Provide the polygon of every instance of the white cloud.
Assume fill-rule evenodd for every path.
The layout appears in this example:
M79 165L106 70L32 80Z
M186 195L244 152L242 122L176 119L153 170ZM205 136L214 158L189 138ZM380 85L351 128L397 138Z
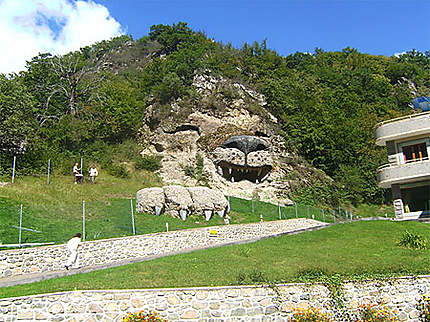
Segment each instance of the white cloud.
M111 16L107 8L90 0L86 1L82 0L0 0L0 40L2 47L0 54L0 73L17 72L24 69L26 61L40 53L47 52L54 54L63 54L105 39L120 35L124 33L119 23Z
M408 52L404 51L399 53L394 53L393 56L398 58L398 57L402 56L402 55L407 53Z

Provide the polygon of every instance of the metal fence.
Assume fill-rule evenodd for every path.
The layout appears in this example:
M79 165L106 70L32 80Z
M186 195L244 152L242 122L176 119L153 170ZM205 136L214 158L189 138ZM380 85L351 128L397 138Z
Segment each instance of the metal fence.
M48 243L63 243L78 232L82 233L84 241L127 236L138 234L161 232L191 228L225 224L224 219L214 214L210 220L206 221L204 217L191 215L185 221L169 216L150 216L135 213L135 199L114 199L107 201L78 201L74 204L65 206L58 215L44 215L53 211L49 209L35 209L25 205L17 204L8 204L8 200L0 198L0 240L2 244L0 248L24 246L36 246ZM231 224L260 222L296 218L308 218L330 223L344 222L352 219L352 213L342 208L332 209L323 209L301 204L295 204L288 206L284 206L253 200L247 200L228 196L230 210Z
M350 221L353 219L353 213L349 210L340 207L336 208L318 208L313 206L296 203L287 206L283 206L256 200L248 200L227 196L230 206L230 210L234 213L243 214L247 214L252 221L255 222L263 220L266 221L299 218L307 218L329 223L336 223Z

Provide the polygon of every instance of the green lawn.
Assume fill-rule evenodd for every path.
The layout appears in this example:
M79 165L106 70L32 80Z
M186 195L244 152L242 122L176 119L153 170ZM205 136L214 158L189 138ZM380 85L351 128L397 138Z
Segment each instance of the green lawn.
M83 289L124 289L178 287L227 285L258 282L263 277L269 280L283 282L296 280L300 277L306 278L310 272L321 271L327 274L340 274L347 278L355 275L396 274L430 274L430 254L428 250L411 250L396 245L405 230L421 234L430 240L430 225L423 223L405 222L372 221L336 225L322 230L294 235L268 239L250 244L229 246L162 258L146 262L35 283L0 289L0 297L8 297L50 292Z

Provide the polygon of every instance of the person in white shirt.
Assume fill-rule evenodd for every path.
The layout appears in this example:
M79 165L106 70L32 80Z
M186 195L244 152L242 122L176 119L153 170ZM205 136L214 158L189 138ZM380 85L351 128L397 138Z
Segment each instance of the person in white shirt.
M75 184L79 183L83 183L83 175L81 174L81 170L78 163L75 163L75 164L72 171L73 171L74 178L74 182Z
M95 183L95 180L98 175L98 171L96 167L94 166L96 165L92 165L89 171L89 177L91 182L94 183Z
M70 267L75 268L79 268L78 263L78 248L81 242L81 235L82 234L78 233L76 235L67 242L66 246L70 253L70 255L65 265L66 270L67 269L68 271Z

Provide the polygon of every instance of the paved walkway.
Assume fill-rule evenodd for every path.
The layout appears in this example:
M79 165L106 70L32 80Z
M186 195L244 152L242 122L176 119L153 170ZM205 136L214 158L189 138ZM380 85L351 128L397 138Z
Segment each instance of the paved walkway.
M66 257L63 245L41 247L0 252L0 266L2 265L11 271L11 275L0 278L0 288L14 285L30 283L38 281L125 265L130 263L141 262L161 257L190 252L198 250L235 244L250 243L266 238L289 234L294 234L323 228L332 225L310 219L299 218L297 219L283 220L250 224L218 226L183 230L155 234L151 234L87 242L83 243L80 253L82 268L78 269L64 270L63 264ZM216 237L211 236L211 230L217 230ZM54 258L60 254L63 258Z

